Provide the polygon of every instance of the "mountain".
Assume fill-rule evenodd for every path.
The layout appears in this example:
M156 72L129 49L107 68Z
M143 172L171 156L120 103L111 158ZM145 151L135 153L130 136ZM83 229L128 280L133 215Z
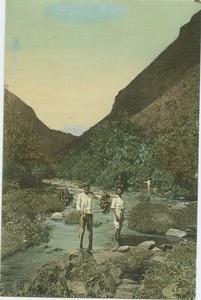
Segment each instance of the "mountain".
M185 77L186 72L192 68L200 62L200 28L201 10L191 18L189 23L181 27L179 35L177 39L157 57L154 61L117 95L111 112L105 119L114 120L117 116L118 112L122 110L127 112L131 116L135 115L153 103ZM196 71L199 71L198 67Z
M15 95L8 91L7 92L7 97L5 97L5 101L10 101L11 99L14 100L15 107L16 111L20 113L22 118L30 128L34 128L41 152L50 157L60 154L67 146L68 148L68 144L72 142L76 137L70 134L67 134L60 131L54 130L49 129L44 123L39 120L34 111L31 107L26 104L20 99Z
M197 195L198 147L199 103L200 65L200 25L201 11L193 16L189 22L181 28L178 38L161 53L156 59L116 96L111 113L98 123L68 145L67 153L60 165L60 174L70 179L87 180L110 189L120 182L126 187L130 186L137 191L141 189L148 177L157 191L172 193L173 197L182 196L196 200Z
M103 119L71 143L66 147L66 153L72 153L92 135L94 130L100 125L110 121L118 120L119 116L118 113L122 111L126 112L130 117L131 121L136 122L143 127L145 132L150 133L153 131L162 132L170 126L170 120L176 115L181 117L188 116L193 107L199 103L199 86L200 64L200 28L201 10L191 18L188 23L181 27L178 38L163 51L153 62L122 90L118 94L115 99L111 112Z
M138 113L133 116L131 120L138 124L142 126L147 134L155 132L159 134L164 134L176 127L180 120L187 119L194 114L195 110L199 105L199 99L200 65L198 64L191 68L178 80L176 84L167 90L163 95L159 97L152 103L147 107Z

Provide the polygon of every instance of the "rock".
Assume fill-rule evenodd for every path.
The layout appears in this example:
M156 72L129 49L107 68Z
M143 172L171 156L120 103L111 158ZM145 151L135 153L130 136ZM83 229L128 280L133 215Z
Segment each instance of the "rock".
M182 196L179 196L179 200L185 200L186 198Z
M64 249L59 248L55 248L51 251L58 252L59 252L63 250Z
M155 256L154 258L153 256L153 261L160 262L160 263L164 263L166 260L166 258L162 256Z
M155 247L150 251L156 252L157 251L162 252L162 250L160 248L156 247Z
M184 203L178 203L174 205L169 208L171 210L181 210L185 208L186 208L186 204Z
M114 298L127 299L132 299L133 297L133 292L134 286L136 286L137 285L135 281L127 279L123 279L122 281L117 288L115 293Z
M118 247L118 251L121 252L127 252L128 251L130 247L127 245L126 246L122 246Z
M156 242L154 241L146 241L144 242L143 242L137 245L137 248L144 248L148 250L150 250L154 248L156 244Z
M184 231L178 230L180 229L174 229L173 228L169 229L166 233L166 235L178 237L182 237L187 236L187 233Z
M172 284L171 284L162 289L162 294L168 299L175 299L174 295L176 286L178 284L174 283Z
M72 294L77 297L84 297L86 293L86 289L84 283L81 281L71 281L73 282L68 282L68 286L70 293L71 294Z
M63 214L59 212L55 212L50 218L53 220L63 220Z
M164 251L173 249L173 246L169 244L162 244L164 245L160 245L159 248Z

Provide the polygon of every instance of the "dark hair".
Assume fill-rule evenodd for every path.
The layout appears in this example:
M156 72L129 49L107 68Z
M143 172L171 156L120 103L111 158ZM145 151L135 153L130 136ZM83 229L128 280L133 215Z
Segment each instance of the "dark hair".
M117 191L117 189L121 189L123 193L124 191L124 186L120 184L116 186L115 191L116 193Z
M90 186L89 182L85 182L84 184L83 182L83 187L90 187Z

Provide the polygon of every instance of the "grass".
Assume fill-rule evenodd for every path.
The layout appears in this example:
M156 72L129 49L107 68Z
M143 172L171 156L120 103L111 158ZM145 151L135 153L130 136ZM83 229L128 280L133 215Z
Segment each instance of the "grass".
M166 263L154 263L151 267L146 274L144 279L134 292L135 299L189 299L187 300L195 299L195 290L196 268L196 245L193 241L189 241L185 240L176 245L174 249L169 252L166 256Z
M65 207L60 201L54 187L43 186L45 187L38 189L21 189L17 187L9 190L2 197L2 227L1 256L4 257L9 255L19 250L23 250L30 246L37 245L43 241L47 241L51 231L51 227L44 223L45 215L58 211L62 211Z

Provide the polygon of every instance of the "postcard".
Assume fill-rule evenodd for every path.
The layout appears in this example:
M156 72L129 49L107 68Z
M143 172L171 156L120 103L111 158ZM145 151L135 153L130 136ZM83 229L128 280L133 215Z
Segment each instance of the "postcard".
M1 109L2 133L1 244L1 272L0 297L75 298L155 299L199 299L199 267L200 237L198 233L199 221L199 163L200 77L200 30L201 10L200 1L128 0L7 0L1 4L5 14L2 18L2 75L2 105Z

